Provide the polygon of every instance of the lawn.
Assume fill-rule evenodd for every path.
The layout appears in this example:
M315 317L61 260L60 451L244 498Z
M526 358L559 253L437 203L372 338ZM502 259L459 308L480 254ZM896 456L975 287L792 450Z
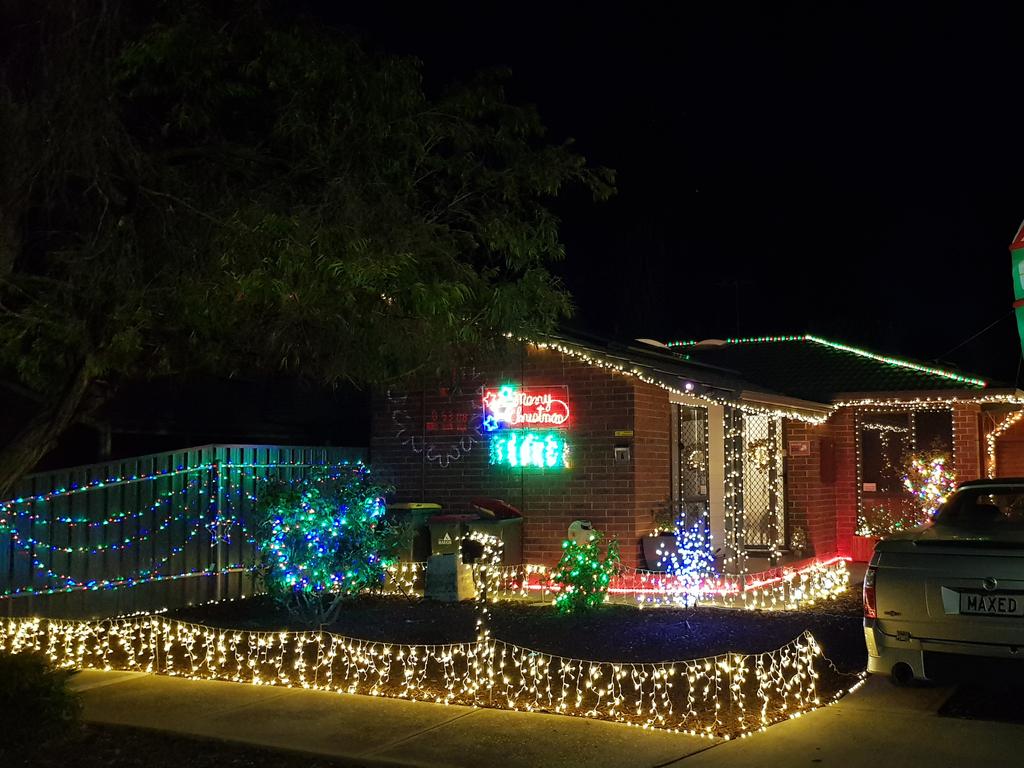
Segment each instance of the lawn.
M43 742L30 749L0 747L0 765L11 768L182 768L344 768L353 764L304 755L257 748L214 740L199 739L126 727L88 724L77 727L66 737Z

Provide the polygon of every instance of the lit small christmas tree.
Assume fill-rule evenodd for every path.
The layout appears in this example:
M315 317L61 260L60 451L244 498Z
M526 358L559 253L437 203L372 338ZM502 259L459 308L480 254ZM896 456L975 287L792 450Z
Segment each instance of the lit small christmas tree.
M673 592L673 601L687 605L693 605L700 596L700 591L703 583L716 574L715 565L705 518L701 517L688 526L685 521L685 516L681 515L676 521L674 530L675 546L672 551L664 552L659 551L660 556L659 564L667 572L676 577Z
M603 560L600 553L601 534L594 531L588 543L579 543L568 540L563 541L563 554L551 580L562 588L553 602L561 613L571 613L591 609L605 602L611 578L620 570L619 544L616 540L609 541Z

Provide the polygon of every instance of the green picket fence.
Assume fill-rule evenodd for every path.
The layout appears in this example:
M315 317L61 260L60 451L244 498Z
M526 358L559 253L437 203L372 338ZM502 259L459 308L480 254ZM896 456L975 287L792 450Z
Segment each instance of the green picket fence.
M258 494L267 481L298 481L313 472L346 471L345 466L365 460L365 448L236 445L211 445L31 475L22 480L9 501L0 501L0 616L105 617L175 608L209 601L247 597L253 593L251 527Z

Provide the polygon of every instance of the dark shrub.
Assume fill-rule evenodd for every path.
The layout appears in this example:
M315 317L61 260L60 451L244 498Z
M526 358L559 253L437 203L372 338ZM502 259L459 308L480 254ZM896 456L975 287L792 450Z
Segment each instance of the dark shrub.
M80 703L77 695L66 686L71 672L52 668L44 655L36 653L13 653L0 652L0 750L63 735L76 722L80 712Z

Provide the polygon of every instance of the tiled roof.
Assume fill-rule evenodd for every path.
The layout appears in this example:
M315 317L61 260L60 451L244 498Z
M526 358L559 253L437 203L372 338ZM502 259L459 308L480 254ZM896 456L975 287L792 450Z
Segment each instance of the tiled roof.
M669 342L670 349L685 359L712 365L735 372L745 380L792 396L820 402L831 402L843 393L861 393L942 390L981 390L987 383L978 378L926 364L879 354L808 334L801 335L732 339L716 342Z

